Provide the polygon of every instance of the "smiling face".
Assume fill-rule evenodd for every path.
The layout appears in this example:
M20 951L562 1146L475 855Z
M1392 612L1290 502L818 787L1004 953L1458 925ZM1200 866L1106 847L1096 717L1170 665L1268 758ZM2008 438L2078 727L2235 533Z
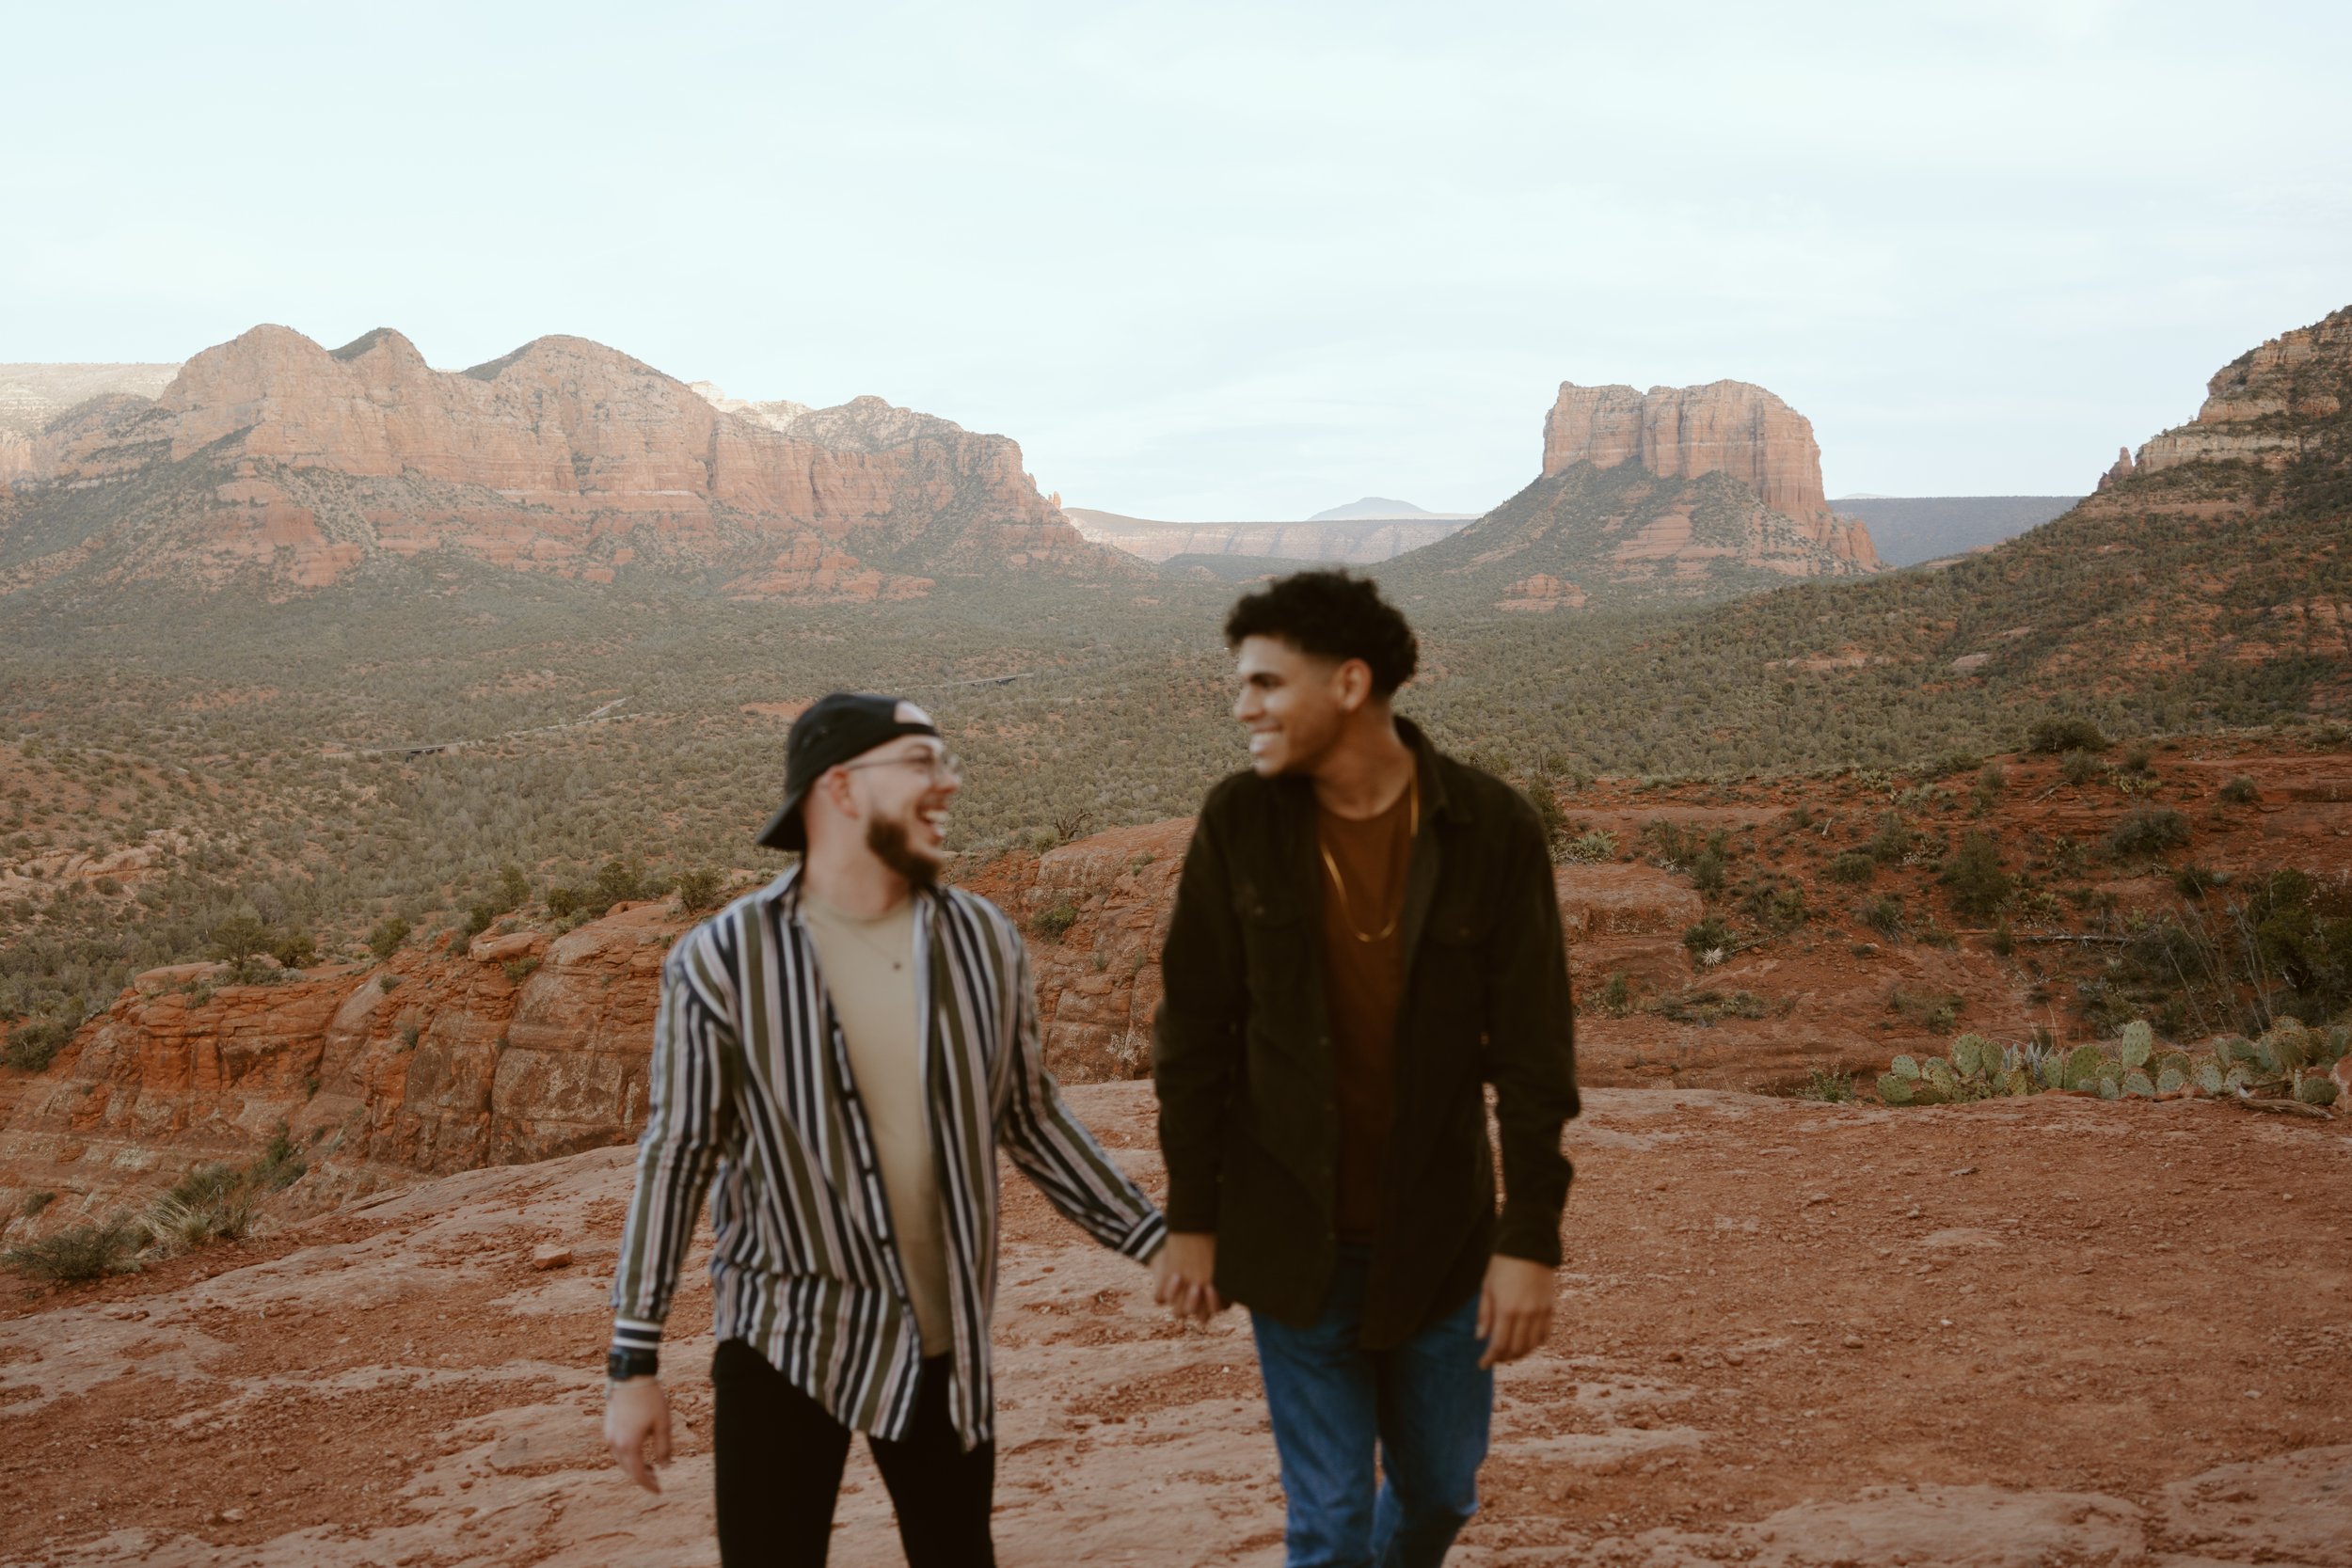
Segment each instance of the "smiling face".
M845 830L856 832L873 854L914 884L930 886L949 859L945 843L950 803L961 785L960 774L940 739L925 735L896 738L831 771L812 793L810 829L824 833ZM818 826L819 815L837 820Z
M1236 648L1239 691L1232 712L1246 729L1252 770L1264 777L1312 771L1340 740L1345 721L1369 697L1369 670L1361 659L1338 660L1305 653L1279 637L1252 636L1243 639Z

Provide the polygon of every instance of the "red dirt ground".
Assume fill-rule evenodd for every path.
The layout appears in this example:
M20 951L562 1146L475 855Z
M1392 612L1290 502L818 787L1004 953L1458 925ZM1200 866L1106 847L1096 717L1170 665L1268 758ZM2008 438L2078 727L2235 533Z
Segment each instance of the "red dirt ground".
M1450 1560L1472 1566L1541 1563L2352 1564L2352 1124L2260 1117L2220 1102L2110 1103L2052 1096L1908 1112L1706 1091L1597 1091L1569 1136L1579 1165L1556 1328L1548 1348L1502 1373L1483 1509ZM684 1444L659 1500L631 1490L606 1463L596 1433L605 1286L629 1175L625 1149L423 1182L246 1249L220 1248L98 1288L26 1291L0 1328L0 1561L22 1565L709 1564L706 1288L684 1292L670 1357ZM997 1539L1006 1563L1276 1564L1282 1504L1244 1318L1180 1329L1151 1305L1143 1271L1091 1245L1015 1178L1008 1182L1006 1286L997 1317L1002 1420ZM1144 1085L1074 1087L1073 1102L1147 1182L1158 1180ZM882 1489L860 1456L840 1510L834 1561L854 1568L899 1560ZM561 1239L578 1254L568 1269L534 1273L532 1247Z

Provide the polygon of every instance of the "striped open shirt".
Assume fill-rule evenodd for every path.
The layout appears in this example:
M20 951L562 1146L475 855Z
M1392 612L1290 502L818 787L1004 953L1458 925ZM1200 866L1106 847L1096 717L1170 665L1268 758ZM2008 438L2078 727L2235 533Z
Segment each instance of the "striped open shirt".
M649 1108L612 1292L615 1347L650 1349L659 1342L706 1189L710 1192L716 1336L743 1338L845 1426L889 1438L904 1437L912 1420L923 1355L871 1133L801 911L797 868L680 937L664 963L650 1073ZM1012 922L983 897L946 888L918 897L914 951L918 1017L928 1019L924 1085L938 1170L953 1330L951 1416L967 1448L993 1433L988 1335L996 1280L998 1144L1061 1211L1108 1246L1141 1260L1164 1237L1163 1217L1069 1112L1042 1061L1027 957Z

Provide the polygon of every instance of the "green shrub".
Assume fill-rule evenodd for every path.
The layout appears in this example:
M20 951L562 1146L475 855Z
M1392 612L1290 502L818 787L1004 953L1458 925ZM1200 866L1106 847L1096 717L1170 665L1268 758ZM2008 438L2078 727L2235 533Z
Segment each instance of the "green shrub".
M87 1222L0 1253L0 1263L27 1276L63 1283L78 1283L135 1270L135 1255L147 1237L142 1226L119 1214L103 1222Z
M1631 1007L1630 990L1627 975L1621 971L1612 971L1607 974L1597 994L1597 1006L1612 1016L1624 1016Z
M564 886L555 886L548 890L546 900L550 914L560 919L570 916L581 906L582 895L579 890Z
M460 940L467 942L487 930L496 921L501 911L491 902L484 901L470 905L466 922L462 929ZM459 943L453 942L453 948Z
M719 872L706 868L694 868L680 874L676 880L675 895L681 910L688 913L699 913L718 908L724 899L724 880Z
M2187 844L2191 833L2185 818L2176 810L2167 807L2137 807L2122 818L2106 836L2106 848L2118 859L2153 856Z
M1899 938L1905 927L1905 917L1900 898L1891 895L1883 895L1862 906L1857 914L1863 923L1889 938Z
M26 1072L40 1072L47 1068L59 1051L71 1040L79 1025L63 1020L41 1018L20 1022L10 1028L4 1046L0 1046L0 1057L8 1067Z
M2074 750L2065 752L2060 761L2059 774L2069 784L2083 785L2096 782L2103 770L2103 765L2089 751Z
M2095 723L2088 719L2053 716L2036 721L2029 727L2026 750L2036 753L2056 754L2073 751L2098 752L2106 750L2111 743Z
M287 934L278 939L271 947L271 956L286 970L299 970L309 967L316 961L318 954L316 940L307 933Z
M1814 1068L1805 1081L1789 1091L1791 1098L1829 1103L1849 1103L1856 1098L1851 1075Z
M292 1142L285 1125L281 1121L261 1157L245 1170L244 1180L257 1190L271 1192L281 1190L302 1177L308 1169Z
M1615 835L1604 830L1592 830L1576 836L1565 847L1565 858L1572 863L1597 863L1614 861L1618 851L1618 842Z
M1685 933L1682 942L1693 962L1703 963L1709 952L1719 952L1728 956L1734 945L1733 934L1728 925L1720 918L1710 916L1691 927Z
M1876 857L1868 851L1856 849L1841 852L1828 863L1824 874L1833 881L1854 885L1867 884L1873 879L1878 863Z
M1867 847L1867 850L1873 859L1883 864L1899 863L1912 851L1916 840L1916 834L1903 820L1898 812L1889 811L1882 816L1877 831Z
M2261 792L2250 778L2240 775L2232 778L2221 786L2217 792L2218 800L2231 804L2252 804L2259 800Z
M1938 879L1948 891L1954 911L1976 921L1989 919L2006 903L2012 890L2011 879L2002 865L1998 847L1987 834L1973 832L1963 834L1958 849L1945 861Z
M1072 902L1064 901L1037 912L1030 921L1031 928L1041 935L1057 941L1075 924L1079 912Z
M369 950L378 962L388 961L408 939L412 928L406 920L398 916L388 916L374 927L368 940Z

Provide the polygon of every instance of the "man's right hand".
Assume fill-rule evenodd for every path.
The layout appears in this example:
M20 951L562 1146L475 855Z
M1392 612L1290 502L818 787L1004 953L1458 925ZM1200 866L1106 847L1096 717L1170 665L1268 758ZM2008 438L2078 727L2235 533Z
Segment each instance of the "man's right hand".
M660 1493L660 1486L653 1465L668 1464L672 1456L671 1420L666 1398L656 1376L642 1376L609 1385L604 1425L604 1436L616 1463L635 1481L649 1492Z
M1170 1232L1152 1261L1155 1302L1170 1307L1177 1317L1203 1323L1225 1309L1226 1304L1215 1288L1216 1236L1213 1232L1183 1233Z

